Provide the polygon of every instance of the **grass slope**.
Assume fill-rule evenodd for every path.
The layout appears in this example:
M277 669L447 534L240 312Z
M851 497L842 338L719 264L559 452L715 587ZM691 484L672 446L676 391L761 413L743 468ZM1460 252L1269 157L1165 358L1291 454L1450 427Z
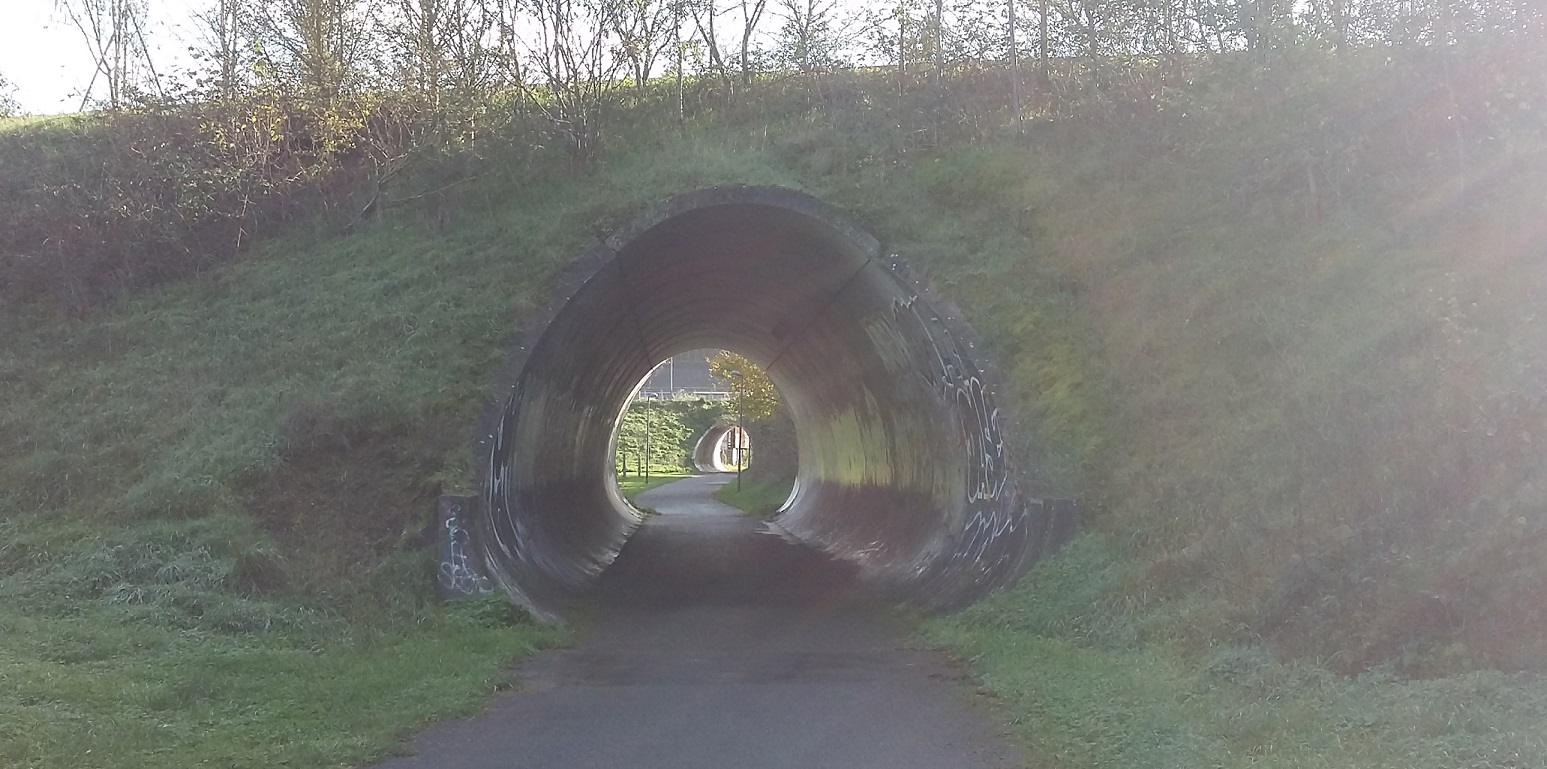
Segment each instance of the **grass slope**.
M433 566L423 548L435 493L462 482L469 459L461 443L518 320L533 309L559 265L583 249L594 228L613 226L654 202L685 189L716 183L784 184L830 195L847 180L790 162L798 157L738 131L711 128L642 152L620 154L595 176L575 177L537 157L467 185L452 221L406 214L350 236L302 232L265 242L241 262L77 318L41 303L0 306L0 375L9 395L0 407L1 592L10 599L0 614L1 764L8 766L262 765L331 766L380 755L425 718L463 712L503 681L500 666L560 637L555 630L508 622L488 629L429 599ZM886 175L866 171L866 185L884 184Z
M19 767L101 767L115 769L216 765L229 767L340 766L398 751L401 739L432 718L474 712L490 691L512 684L504 665L563 638L559 628L508 623L497 615L510 609L502 600L497 606L461 606L427 615L417 627L398 626L375 630L352 628L336 619L305 614L257 631L205 630L153 619L118 607L82 608L70 617L8 610L0 620L0 765Z
M1116 597L1126 568L1099 538L1087 534L1008 593L996 595L957 616L926 622L922 637L961 656L1014 717L1021 737L1068 769L1103 767L1357 767L1375 769L1547 766L1547 686L1537 678L1484 670L1426 680L1400 678L1387 666L1350 679L1311 661L1279 661L1260 645L1222 645L1198 657L1180 657L1164 646L1144 643L1152 624L1173 619Z

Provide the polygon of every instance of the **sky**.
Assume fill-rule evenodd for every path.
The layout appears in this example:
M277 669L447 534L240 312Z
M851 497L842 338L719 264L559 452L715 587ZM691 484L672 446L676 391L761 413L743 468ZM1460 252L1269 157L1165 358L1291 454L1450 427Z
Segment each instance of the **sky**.
M94 63L81 33L57 6L61 0L0 0L0 75L16 86L13 95L25 114L46 115L80 111L83 95L93 79ZM187 50L198 40L190 19L195 9L205 6L211 0L147 0L149 17L146 35L153 64L163 77L192 66ZM776 0L762 26L765 33L779 24ZM857 0L839 0L839 7L849 13L862 4ZM103 96L103 84L96 84L96 96Z
M94 67L83 38L64 14L55 10L56 0L0 0L0 73L17 88L13 95L25 112L33 114L52 114L78 111L84 90L91 81ZM152 58L160 71L187 65L186 51L191 34L187 19L196 0L149 0L150 28L146 30Z

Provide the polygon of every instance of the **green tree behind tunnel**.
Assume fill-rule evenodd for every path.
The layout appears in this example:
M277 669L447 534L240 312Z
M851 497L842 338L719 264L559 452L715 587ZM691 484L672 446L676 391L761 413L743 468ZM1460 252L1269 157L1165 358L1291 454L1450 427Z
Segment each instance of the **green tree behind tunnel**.
M656 399L640 398L631 403L619 423L615 452L615 468L620 478L641 472L648 461L652 472L679 472L692 469L692 454L696 441L716 422L726 418L723 402L697 398Z
M729 384L732 402L726 408L736 416L737 423L748 424L765 423L772 418L779 404L778 392L765 371L750 360L738 354L721 350L709 359L710 373Z

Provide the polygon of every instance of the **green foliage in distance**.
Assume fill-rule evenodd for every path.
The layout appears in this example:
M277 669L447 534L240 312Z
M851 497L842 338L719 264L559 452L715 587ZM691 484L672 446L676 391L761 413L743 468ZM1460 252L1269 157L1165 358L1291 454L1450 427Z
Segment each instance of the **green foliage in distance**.
M726 408L736 410L739 421L749 424L764 422L772 418L779 403L779 396L776 388L763 370L750 360L738 354L723 350L715 353L709 360L709 369L712 374L728 384L732 393Z
M653 472L660 470L675 473L691 466L691 448L688 444L694 437L684 420L682 411L675 402L649 398L636 398L624 412L616 433L616 466L619 477L640 473L647 464Z
M14 97L15 88L1 72L0 74L0 119L15 117L20 111L20 106Z
M616 434L615 469L620 479L639 473L648 461L652 473L673 474L691 472L693 468L692 456L698 439L716 422L723 418L723 403L699 398L670 398L638 397L631 402L619 423Z

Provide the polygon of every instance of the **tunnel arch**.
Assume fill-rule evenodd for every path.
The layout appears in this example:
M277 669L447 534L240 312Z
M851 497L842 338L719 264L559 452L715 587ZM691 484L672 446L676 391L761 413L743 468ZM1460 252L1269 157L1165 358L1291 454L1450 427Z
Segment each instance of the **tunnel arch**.
M692 460L695 469L701 473L718 473L735 472L735 465L725 463L722 454L735 438L734 433L738 428L732 424L721 422L710 427L695 443ZM741 444L751 448L749 435L742 433Z
M619 497L612 479L612 434L634 391L657 363L684 351L715 347L743 354L765 370L781 393L795 428L799 462L795 488L773 527L857 565L869 584L930 609L956 608L1016 579L1037 557L1057 544L1046 504L1021 492L1019 468L1009 455L992 379L973 358L971 331L870 234L811 196L781 187L711 187L677 196L610 235L573 262L556 284L550 305L524 325L499 380L501 397L488 408L476 429L476 447L487 459L478 479L483 492L470 531L487 575L517 601L543 616L589 587L641 522L638 513Z

